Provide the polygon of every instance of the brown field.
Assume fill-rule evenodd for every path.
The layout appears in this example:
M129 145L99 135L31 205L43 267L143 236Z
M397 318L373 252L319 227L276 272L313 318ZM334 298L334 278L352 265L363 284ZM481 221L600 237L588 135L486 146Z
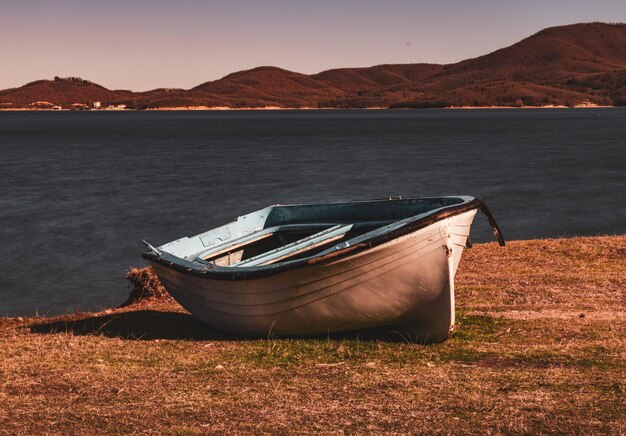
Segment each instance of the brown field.
M89 433L154 432L197 433L217 432L256 433L294 432L317 433L441 432L452 433L624 433L626 429L626 340L626 236L512 242L500 250L495 244L480 244L467 251L457 277L458 323L448 342L426 346L405 341L370 341L342 338L249 340L228 336L200 325L174 303L163 300L131 305L125 308L53 318L0 318L0 433Z

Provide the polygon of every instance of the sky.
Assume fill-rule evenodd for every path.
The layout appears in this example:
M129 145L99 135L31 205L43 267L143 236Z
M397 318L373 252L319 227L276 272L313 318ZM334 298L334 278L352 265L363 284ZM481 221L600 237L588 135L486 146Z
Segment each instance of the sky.
M19 86L31 81L59 76L76 76L91 80L108 88L141 91L162 87L189 88L224 76L232 72L264 65L270 65L309 74L332 68L366 66L388 63L451 63L481 55L512 44L546 27L591 21L626 22L626 0L412 0L333 0L226 0L222 1L174 0L0 0L0 89Z

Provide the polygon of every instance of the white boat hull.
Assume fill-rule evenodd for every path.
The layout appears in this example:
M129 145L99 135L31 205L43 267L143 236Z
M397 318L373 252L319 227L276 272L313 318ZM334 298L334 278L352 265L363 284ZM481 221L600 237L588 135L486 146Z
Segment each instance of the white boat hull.
M411 340L426 342L438 342L446 339L454 322L454 278L476 211L475 209L438 221L424 228L357 253L264 277L229 281L191 275L176 271L158 262L151 262L163 285L179 303L202 322L217 329L249 335L321 335L330 333L382 328L388 331L395 331Z

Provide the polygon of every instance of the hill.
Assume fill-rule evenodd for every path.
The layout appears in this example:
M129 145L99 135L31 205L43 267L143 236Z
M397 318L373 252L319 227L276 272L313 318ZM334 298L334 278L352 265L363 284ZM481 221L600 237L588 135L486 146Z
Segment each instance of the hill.
M327 100L345 96L345 92L310 76L274 67L259 67L250 70L233 73L221 79L204 83L192 89L191 91L202 92L221 97L231 107L259 107L268 106L291 107L318 107L319 103Z
M64 78L56 77L52 80L41 80L32 82L18 88L8 89L0 91L0 105L8 106L7 102L17 107L39 106L54 105L69 106L74 103L92 103L96 101L106 102L112 104L127 99L134 94L130 91L113 91L87 80L75 77Z
M624 79L626 72L626 24L590 23L556 27L545 29L513 45L480 57L445 66L442 71L423 80L402 88L404 92L414 98L413 103L435 99L443 101L448 105L535 105L561 104L571 106L587 101L603 105L619 104L626 94L624 88ZM396 98L392 95L386 99L391 102ZM606 74L614 80L603 80Z
M427 107L472 106L626 105L626 24L582 23L545 29L513 45L479 57L447 65L417 63L413 64L381 65L371 67L334 69L308 75L268 66L232 73L218 80L205 82L191 89L158 89L141 93L118 90L113 91L85 80L74 78L35 81L22 87L0 91L0 108L33 107L42 102L68 107L73 103L87 104L98 101L108 104L124 104L132 108L199 107L226 107L230 108L263 107L297 108L312 107L358 108L377 107Z

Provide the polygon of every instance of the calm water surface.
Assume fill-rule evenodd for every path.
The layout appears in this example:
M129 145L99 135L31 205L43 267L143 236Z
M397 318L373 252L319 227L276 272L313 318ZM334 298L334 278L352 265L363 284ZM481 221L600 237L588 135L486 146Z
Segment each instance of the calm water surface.
M129 293L123 276L129 265L143 265L141 239L160 244L179 237L198 233L268 204L366 199L392 195L417 196L466 194L485 197L508 239L626 233L626 109L516 110L306 111L80 113L0 112L0 314L62 313L79 308L84 310L119 304ZM488 228L478 216L472 239L489 240Z

